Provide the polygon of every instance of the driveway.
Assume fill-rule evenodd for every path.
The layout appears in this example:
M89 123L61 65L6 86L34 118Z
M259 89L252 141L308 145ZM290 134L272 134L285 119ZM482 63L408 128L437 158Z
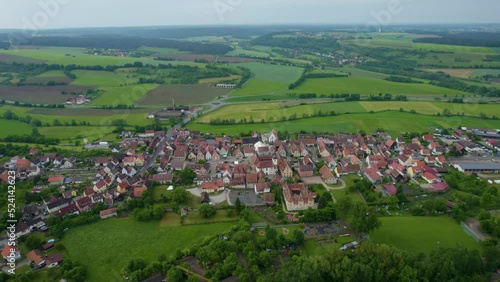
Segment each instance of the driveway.
M228 192L228 190L225 190L221 193L213 194L209 194L210 199L213 204L218 204L227 200L227 196L226 195ZM200 187L195 187L197 188L187 189L187 191L194 195L198 197L202 197L201 196L202 191Z
M302 178L302 180L305 184L309 185L313 185L320 184L324 186L326 190L341 190L345 188L346 186L346 185L344 181L345 180L339 179L339 181L341 184L341 186L340 187L336 187L334 188L327 185L320 176L314 176L316 177L312 177Z

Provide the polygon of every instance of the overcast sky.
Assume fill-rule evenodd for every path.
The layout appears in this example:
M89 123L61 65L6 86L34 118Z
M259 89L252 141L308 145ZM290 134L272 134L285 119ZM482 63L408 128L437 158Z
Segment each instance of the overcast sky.
M42 29L47 28L123 26L199 25L204 24L218 25L235 24L368 24L374 21L392 24L419 23L425 24L444 23L499 23L500 0L331 0L140 0L18 0L0 0L0 28L21 28L32 26ZM377 14L386 16L378 19ZM43 3L48 3L44 9ZM388 8L392 3L394 7Z

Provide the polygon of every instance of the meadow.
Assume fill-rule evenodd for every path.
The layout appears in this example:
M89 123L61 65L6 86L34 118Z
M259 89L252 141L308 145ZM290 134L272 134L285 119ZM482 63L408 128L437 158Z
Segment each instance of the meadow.
M269 54L268 53L259 51L253 50L244 49L239 47L236 47L235 49L225 54L227 56L247 56L261 58L269 58Z
M217 97L225 95L229 93L231 89L218 88L207 85L189 85L176 84L172 85L162 85L150 91L140 99L137 102L138 105L172 105L172 99L175 99L176 105L182 105L195 104L207 102Z
M470 117L442 117L426 115L413 114L406 112L400 112L386 111L388 112L370 113L347 114L329 117L322 117L299 119L291 121L266 123L245 124L223 125L214 126L209 124L191 123L187 126L192 130L198 130L202 132L208 132L216 134L234 134L245 133L256 130L262 132L267 132L273 129L278 131L299 132L304 131L313 132L349 132L353 133L361 131L369 132L373 132L378 129L383 129L394 136L398 136L403 132L428 132L430 128L458 128L459 126L489 128L500 128L500 120L487 120Z
M297 118L301 118L305 115L310 115L320 112L329 113L334 110L337 114L350 113L380 112L383 111L399 111L402 109L407 112L414 110L416 113L428 115L435 115L443 113L445 109L449 110L452 114L463 114L467 116L474 116L478 117L482 114L489 116L499 115L497 104L460 104L440 102L426 102L408 101L404 102L396 101L374 102L365 101L357 102L341 102L310 104L302 105L295 102L277 102L242 104L236 104L227 106L196 119L197 123L208 123L214 119L234 119L239 122L242 119L253 120L259 123L263 118L266 122L273 121L279 121L283 117L287 118L293 114L297 115Z
M106 89L107 88L100 88L105 89L105 93L91 102L92 105L97 106L133 105L138 100L150 91L158 87L158 84L141 84L139 85L125 86Z
M9 101L17 101L26 103L47 104L63 104L73 95L66 95L60 94L64 91L69 93L74 92L80 93L93 88L89 86L67 85L57 86L8 86L0 85L0 98Z
M492 48L486 47L465 46L451 45L440 44L424 43L413 43L413 48L418 49L422 49L434 51L455 52L459 52L482 53L495 53L495 52Z
M317 95L326 94L326 95L331 94L354 93L365 95L371 94L376 95L380 93L390 93L394 95L464 95L469 93L435 86L426 84L400 83L378 79L365 77L347 77L345 78L331 78L309 79L304 83L295 89L286 91L289 93L316 93Z
M4 138L10 135L16 135L31 134L32 130L32 126L28 125L28 124L16 121L0 119L0 128L3 130L0 130L0 138Z
M185 54L190 52L185 51L181 51L177 49L171 48L150 47L149 47L147 46L143 46L141 47L136 50L141 51L151 52L159 54Z
M262 63L243 63L245 64L235 64L249 69L252 73L252 78L244 85L242 89L238 89L231 93L231 96L241 96L250 95L267 94L285 90L287 89L289 84L297 80L303 72L302 68L287 66L266 64Z
M77 76L76 80L74 80L72 84L79 85L87 85L102 86L117 87L127 83L127 81L119 75L114 72L106 71L77 70L71 72Z
M234 223L222 223L176 227L159 226L159 222L138 222L132 218L118 219L114 218L105 220L86 226L71 229L66 232L61 242L66 248L69 258L77 260L83 264L90 270L88 275L88 281L117 281L123 279L119 273L125 265L133 258L142 258L149 262L157 261L158 257L163 254L168 257L173 254L176 250L180 250L201 242L204 238L227 232Z
M466 234L462 229L459 224L452 219L444 216L440 217L410 217L402 216L400 217L384 217L380 218L382 222L381 228L375 231L370 234L371 240L376 243L392 245L400 249L416 252L421 252L428 253L439 247L448 248L452 248L462 246L471 249L480 250L479 244Z

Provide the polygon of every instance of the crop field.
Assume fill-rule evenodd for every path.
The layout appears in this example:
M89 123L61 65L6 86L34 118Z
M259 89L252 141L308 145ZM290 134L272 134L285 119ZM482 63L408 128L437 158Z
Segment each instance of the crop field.
M227 56L239 56L243 55L244 56L256 57L265 58L269 58L269 54L268 53L254 50L243 49L238 47L236 49L225 54Z
M139 51L144 51L151 52L159 54L185 54L190 52L185 51L181 51L177 49L172 48L168 48L152 47L143 46L137 49Z
M89 109L38 109L9 106L2 106L0 109L0 116L8 110L10 110L19 116L24 117L29 115L33 118L39 119L42 123L51 125L55 119L59 120L62 123L70 123L74 120L78 122L83 121L89 122L92 125L109 126L113 120L122 119L129 125L144 125L151 124L151 120L146 119L148 109L128 110L111 110Z
M450 218L444 217L414 217L416 216L406 217L385 217L381 218L382 224L381 228L375 231L370 234L372 241L376 243L392 245L401 249L416 252L423 252L427 253L439 247L448 248L452 248L462 246L471 249L479 250L479 244L466 234L458 224Z
M416 49L422 49L434 51L457 52L483 53L496 53L493 49L486 47L463 46L451 45L438 44L426 43L413 43L413 47Z
M333 70L339 72L343 73L347 73L352 77L363 77L379 79L383 79L387 78L388 75L381 73L373 72L360 69L356 68L345 67L341 68L333 68Z
M400 132L427 132L431 128L456 128L459 126L489 128L500 128L500 120L486 120L470 117L442 117L425 115L413 114L405 112L381 112L379 113L370 113L348 114L330 117L322 117L301 119L283 122L261 123L257 122L253 124L214 125L195 123L190 123L188 127L192 130L196 130L218 134L238 134L242 132L247 132L255 130L265 132L272 130L294 132L306 131L325 132L337 132L341 131L354 133L362 130L366 132L373 132L378 129L383 129L394 136L400 135ZM418 123L414 122L418 119Z
M408 59L416 60L419 65L425 67L453 68L473 68L474 66L481 65L484 67L500 67L500 62L490 61L485 61L486 57L486 53L457 52L452 53L431 53L424 55L421 57L418 55L412 56L408 56Z
M199 80L199 84L213 84L220 83L224 81L233 80L238 80L242 77L239 75L231 75L227 77L209 78L201 79Z
M41 63L68 65L73 64L87 66L99 65L103 66L110 65L121 65L138 61L145 63L158 64L158 62L152 59L125 57L103 56L97 56L85 53L85 49L79 48L53 47L36 47L38 48L9 50L0 50L0 54L13 55L24 57L30 59L34 59Z
M76 70L71 72L77 76L76 80L74 80L72 84L77 85L84 85L105 86L116 87L128 83L121 76L113 72L105 71Z
M160 85L160 86L150 91L140 99L137 102L138 105L172 105L172 99L175 99L176 105L185 104L183 105L202 103L210 101L219 96L228 94L233 89L218 88L206 85Z
M500 69L478 69L473 72L472 77L477 77L487 75L499 76L500 74Z
M105 93L91 102L92 105L99 106L105 106L128 105L133 105L139 99L145 95L145 94L154 89L159 85L156 84L140 84L142 85L125 86L121 87L117 87L106 89Z
M364 108L357 102L349 103L337 103L317 104L313 104L297 106L289 106L285 103L279 103L275 102L273 103L241 104L227 106L214 112L208 114L197 119L197 122L204 123L208 123L213 119L228 119L232 118L238 121L241 119L254 120L258 122L263 118L266 122L271 119L274 121L278 121L283 117L287 118L294 113L299 119L304 114L310 115L318 112L319 111L328 112L335 111L336 113L357 112L365 112Z
M142 258L149 262L157 261L159 255L163 254L169 257L178 249L184 249L194 244L201 243L204 238L227 232L234 223L220 223L177 227L159 226L159 222L139 222L131 218L121 219L114 218L100 221L94 224L68 230L61 242L66 248L69 258L76 260L85 265L87 269L91 269L87 277L89 281L116 281L123 280L120 271L132 258Z
M83 145L83 138L88 138L89 141L97 140L109 135L116 127L114 126L53 126L49 127L41 127L37 130L43 135L61 139L63 144L67 140L79 140ZM117 141L116 140L106 140L109 141Z
M0 138L5 138L6 136L13 135L31 134L32 130L32 126L28 125L28 124L17 121L8 120L0 119L0 128L3 130L0 130Z
M295 89L289 91L286 93L304 93L329 94L355 93L367 95L368 94L390 93L394 95L462 95L467 93L446 88L425 84L399 83L371 78L355 77L348 77L346 78L333 78L307 79L306 82Z
M297 80L302 73L302 69L297 67L284 66L259 63L247 63L238 65L250 69L252 73L252 78L244 85L242 89L236 89L230 96L242 96L249 95L270 94L287 89L289 84Z
M10 53L12 54L4 54L0 53L0 62L5 63L23 63L27 64L32 63L36 64L37 63L43 63L43 60L40 60L26 57L15 55L15 51L13 52Z
M443 72L448 75L457 77L462 78L469 78L478 70L474 69L425 69L426 71L437 72Z
M64 85L62 86L24 86L20 87L12 86L0 86L0 99L4 99L8 101L16 101L28 103L47 104L54 104L65 103L70 96L71 95L62 95L61 93L62 91L71 92L83 92L93 87L84 86L68 85Z
M44 84L49 82L50 81L58 82L59 83L65 83L69 84L74 81L73 80L65 75L63 71L48 71L29 79L25 82L30 83L40 83Z

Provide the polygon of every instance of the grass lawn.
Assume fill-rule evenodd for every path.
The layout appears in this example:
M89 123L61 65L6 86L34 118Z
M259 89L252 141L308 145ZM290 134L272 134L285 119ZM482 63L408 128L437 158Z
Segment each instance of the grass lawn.
M105 220L86 226L69 229L62 240L70 258L79 261L89 269L88 281L122 281L123 279L120 274L121 269L133 258L142 258L150 262L155 262L162 253L170 257L177 249L183 249L201 242L206 237L216 235L229 230L234 223L221 223L202 225L175 227L160 226L159 222L139 222L130 218L120 219L115 218Z
M0 128L2 129L0 132L0 138L4 138L10 135L16 135L31 134L33 127L28 124L17 121L11 120L0 119Z
M240 55L246 56L262 58L269 58L269 54L267 53L254 50L243 49L239 47L235 47L237 48L225 54L227 56L242 56Z
M59 70L55 70L53 71L49 71L42 73L35 77L39 78L54 77L66 77L66 76L63 71Z
M225 221L238 221L240 217L236 215L235 211L233 211L233 215L232 216L228 216L226 210L217 210L215 215L209 218L203 218L199 212L197 211L189 211L183 222L185 224L192 224L209 223Z
M324 255L334 250L339 250L344 244L349 243L353 241L355 241L355 239L349 236L344 236L346 237L339 237L335 238L336 243L333 243L321 245L321 241L309 240L306 241L303 247L305 250L308 256Z
M443 216L441 217L385 217L381 218L382 223L382 227L370 234L372 241L376 243L392 245L398 248L410 251L419 252L428 252L439 247L454 247L463 246L467 248L479 250L480 245L476 242L463 231L459 224L447 217Z
M185 51L181 51L177 49L172 48L168 48L152 47L143 46L141 47L136 50L141 51L153 52L159 54L186 54L190 52Z
M330 78L308 79L301 85L295 89L286 91L289 93L316 93L317 95L326 94L358 93L364 95L384 93L390 93L394 95L457 95L468 94L468 93L426 84L399 83L380 79L365 77L348 77L344 78Z
M136 101L142 97L151 90L159 86L156 84L143 84L139 85L118 87L107 89L107 91L99 97L90 104L97 106L102 106L109 105L107 106L126 105L133 105Z
M279 82L264 80L252 79L245 83L242 89L237 89L231 93L231 96L246 96L266 94L274 94L274 93L287 90L289 83L283 82Z
M496 76L500 75L500 70L498 69L478 69L474 71L472 77L477 77L487 75L491 75Z
M90 142L91 140L100 139L110 134L116 127L110 126L58 126L56 127L44 127L38 128L39 132L43 135L47 136L61 139L62 143L66 140L79 140L83 145L83 138L88 138ZM118 141L115 137L113 140L107 140L110 141ZM117 134L114 134L116 138Z

